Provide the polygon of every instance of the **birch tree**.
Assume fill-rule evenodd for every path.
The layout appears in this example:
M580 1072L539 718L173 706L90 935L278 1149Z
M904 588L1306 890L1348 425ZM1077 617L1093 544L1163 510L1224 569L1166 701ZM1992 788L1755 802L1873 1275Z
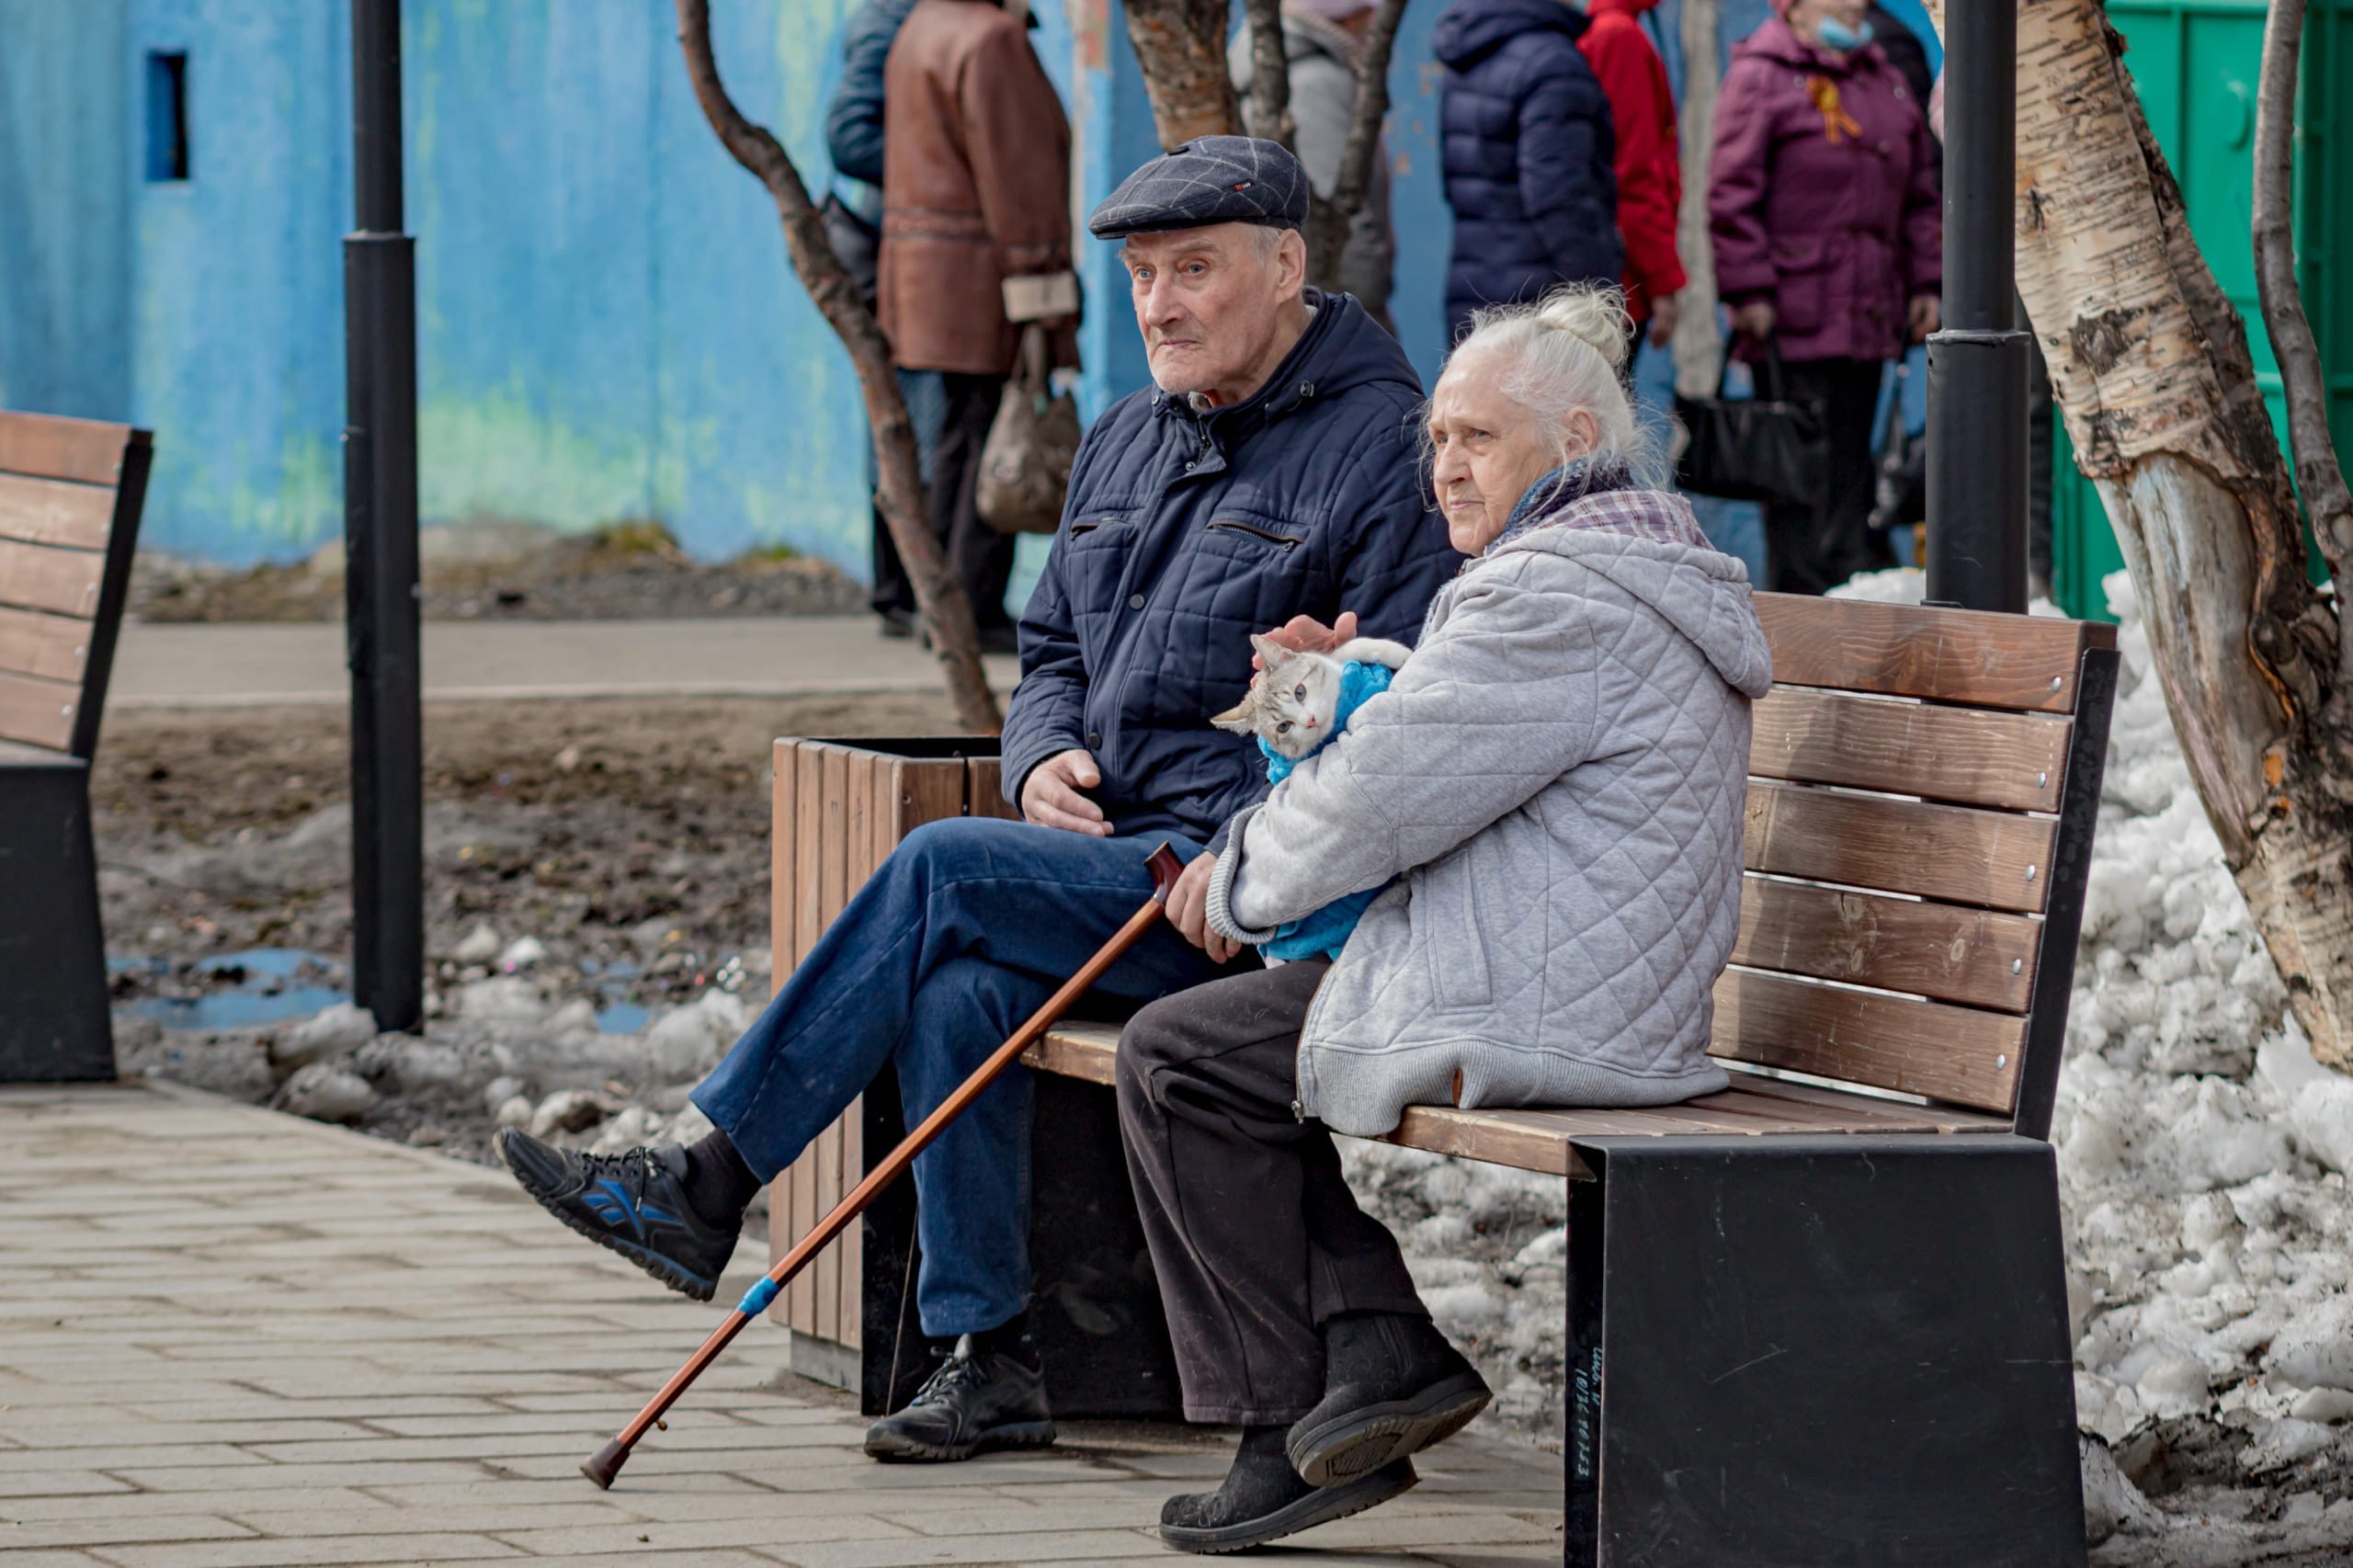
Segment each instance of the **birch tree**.
M960 723L973 733L995 733L1003 722L982 665L973 609L949 565L926 516L913 426L881 331L825 235L824 223L791 158L771 132L748 119L733 102L721 80L712 47L708 0L676 0L679 38L690 83L705 117L731 155L763 184L778 209L792 268L848 352L860 385L879 467L878 506L909 577Z
M2353 1065L2353 655L2332 600L2308 585L2295 495L2256 385L2245 329L2191 238L2180 190L2147 124L2122 57L2122 42L2096 0L2027 0L2018 6L2017 278L2082 470L2095 483L2126 559L2181 747L2202 802L2313 1048L2323 1061ZM2346 566L2344 541L2323 539L2333 574Z

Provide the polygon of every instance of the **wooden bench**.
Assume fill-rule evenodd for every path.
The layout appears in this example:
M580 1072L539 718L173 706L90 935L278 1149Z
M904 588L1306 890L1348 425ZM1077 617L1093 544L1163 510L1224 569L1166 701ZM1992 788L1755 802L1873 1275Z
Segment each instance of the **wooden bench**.
M1741 935L1717 994L1713 1051L1735 1075L1730 1090L1655 1110L1412 1108L1388 1142L1570 1178L1567 1562L1585 1563L1814 1564L2081 1562L2084 1547L2055 1168L2048 1141L2116 673L2112 628L2068 621L1760 595L1778 685L1756 708ZM1165 1333L1138 1250L1109 1104L1117 1025L1071 1021L1041 1042L1034 1260L1056 1407L1072 1415L1169 1412ZM844 1275L835 1322L859 1325L865 1403L880 1410L904 1391L903 1337L912 1207L905 1196L866 1231L862 1265ZM895 1091L884 1083L867 1099L865 1147L896 1135ZM836 1183L862 1169L854 1134L830 1148Z
M90 817L88 775L126 597L152 449L149 432L116 425L0 411L0 1082L104 1080L115 1076Z

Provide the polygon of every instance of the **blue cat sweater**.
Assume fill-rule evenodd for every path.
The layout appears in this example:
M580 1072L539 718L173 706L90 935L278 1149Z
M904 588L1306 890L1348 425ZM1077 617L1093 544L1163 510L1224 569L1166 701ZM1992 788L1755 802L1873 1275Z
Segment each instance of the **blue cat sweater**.
M1359 918L1382 890L1378 887L1341 897L1302 918L1278 926L1273 939L1260 946L1261 956L1271 960L1288 961L1314 958L1336 959ZM1319 751L1337 738L1361 703L1389 687L1394 671L1384 665L1351 662L1345 664L1333 723L1315 749ZM1266 758L1269 786L1281 783L1297 765L1293 759L1281 756L1262 738L1257 742Z

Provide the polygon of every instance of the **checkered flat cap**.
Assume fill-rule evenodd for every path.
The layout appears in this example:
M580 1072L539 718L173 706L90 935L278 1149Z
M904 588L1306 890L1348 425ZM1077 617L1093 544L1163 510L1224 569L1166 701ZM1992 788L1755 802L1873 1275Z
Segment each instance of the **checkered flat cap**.
M1296 229L1303 222L1308 211L1308 182L1300 163L1276 142L1222 134L1195 139L1141 166L1093 211L1088 227L1097 239L1113 240L1135 233L1201 227L1234 221Z

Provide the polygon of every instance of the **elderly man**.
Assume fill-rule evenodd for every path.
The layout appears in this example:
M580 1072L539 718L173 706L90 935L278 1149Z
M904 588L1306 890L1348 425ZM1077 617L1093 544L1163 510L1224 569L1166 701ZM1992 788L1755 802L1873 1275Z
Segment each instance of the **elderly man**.
M1309 620L1408 639L1459 558L1423 497L1411 431L1421 389L1401 350L1352 300L1303 287L1306 181L1296 161L1274 143L1219 136L1188 144L1138 170L1093 213L1092 233L1121 243L1156 388L1129 395L1097 421L1077 456L1062 527L1020 629L1024 670L1003 739L1003 777L1026 822L952 818L912 834L841 915L694 1099L718 1130L700 1142L598 1157L553 1149L510 1129L498 1146L520 1184L559 1218L686 1294L709 1299L751 1199L888 1065L895 1065L909 1120L931 1111L1149 896L1148 849L1166 838L1190 861L1163 926L1136 945L1101 983L1108 995L1142 1003L1208 980L1237 949L1205 928L1207 881L1228 819L1265 793L1256 749L1207 724L1251 679L1249 632ZM917 1161L920 1322L939 1366L907 1407L873 1424L866 1446L876 1458L943 1460L1053 1440L1028 1316L1031 1085L1018 1068L998 1082Z

